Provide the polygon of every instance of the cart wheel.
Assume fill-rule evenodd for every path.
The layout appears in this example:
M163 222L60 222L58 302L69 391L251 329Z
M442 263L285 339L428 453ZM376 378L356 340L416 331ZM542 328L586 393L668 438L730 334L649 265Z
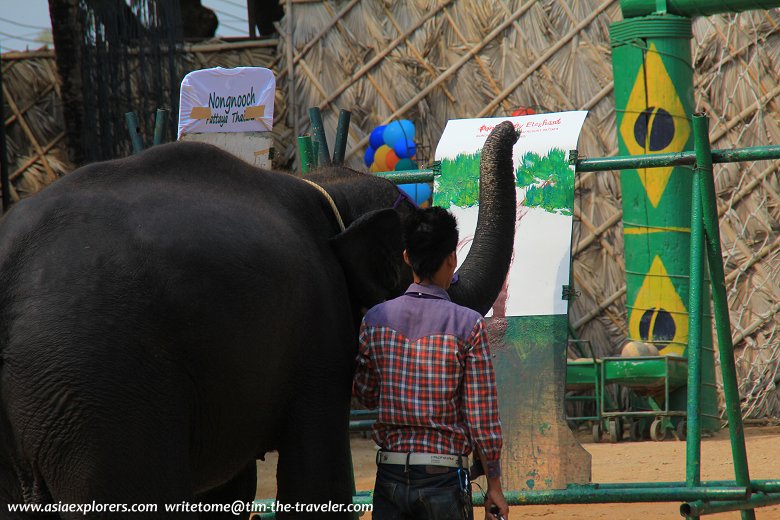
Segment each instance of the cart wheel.
M601 440L602 432L601 422L599 421L600 422L595 422L592 427L592 431L593 441L598 444Z
M653 441L663 441L666 437L666 430L662 419L658 418L652 422L650 430L650 436Z
M622 422L619 418L617 419L613 419L608 422L608 426L609 440L612 443L617 443L621 441L623 436Z
M677 439L681 441L685 441L687 437L687 420L681 420L677 425L676 429L676 433Z
M644 439L643 431L643 427L642 420L641 419L637 420L633 420L630 425L629 432L629 437L631 441L635 442L640 441Z

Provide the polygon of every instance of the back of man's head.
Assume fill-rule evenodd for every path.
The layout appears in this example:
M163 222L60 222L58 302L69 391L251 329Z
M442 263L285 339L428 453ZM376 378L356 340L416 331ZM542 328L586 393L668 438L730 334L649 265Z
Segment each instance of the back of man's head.
M458 239L458 232L456 219L452 214L440 207L431 207L424 209L418 209L405 220L405 248L413 270L422 280L428 279L438 271L446 257L456 250Z

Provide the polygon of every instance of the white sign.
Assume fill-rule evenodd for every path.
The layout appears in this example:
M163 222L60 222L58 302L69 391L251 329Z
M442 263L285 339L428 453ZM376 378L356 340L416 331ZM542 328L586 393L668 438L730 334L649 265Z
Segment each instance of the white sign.
M258 132L272 130L275 87L275 78L271 70L259 67L240 67L228 69L218 67L194 71L186 75L181 84L178 138L185 134L197 133Z
M557 315L568 313L567 301L562 298L562 286L569 285L574 175L574 168L568 165L568 151L575 148L587 111L576 111L511 117L453 120L448 122L436 150L435 159L442 162L442 171L435 184L434 204L450 209L458 220L460 235L457 258L461 263L468 254L474 236L478 214L478 167L480 152L488 135L497 124L509 119L521 133L513 153L517 199L517 217L513 259L505 286L489 314L495 316Z

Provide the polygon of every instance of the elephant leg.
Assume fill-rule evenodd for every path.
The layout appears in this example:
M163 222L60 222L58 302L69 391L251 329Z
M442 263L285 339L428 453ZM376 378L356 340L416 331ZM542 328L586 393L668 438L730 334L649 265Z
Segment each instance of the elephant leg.
M329 504L344 507L352 502L352 492L348 429L350 379L347 375L344 391L322 388L298 396L297 404L292 407L287 427L279 451L279 460L277 470L278 502L293 508L289 512L277 511L277 518L323 517L322 508L316 512L314 508ZM351 514L345 511L335 512L327 512L328 519L352 519Z
M81 520L95 518L116 520L121 519L134 519L142 517L146 520L163 520L171 517L173 513L167 508L195 503L188 469L189 460L179 454L163 453L150 442L150 450L141 457L125 457L118 454L112 456L111 449L117 449L116 444L110 447L102 445L98 448L104 458L102 465L84 470L79 465L66 462L66 479L47 478L54 499L65 504L85 504L97 508L86 513L77 511L59 514L62 520ZM176 514L176 518L195 520L199 518L198 512L185 510ZM78 453L78 460L90 459L96 454L82 452ZM157 465L149 462L157 460ZM107 509L115 504L114 509Z
M66 504L94 504L95 511L60 514L63 520L99 518L121 519L142 517L146 520L166 519L172 516L169 506L193 503L194 499L190 444L191 433L187 406L178 404L187 402L179 395L182 385L172 377L162 381L146 376L143 387L139 381L134 388L127 384L122 388L111 387L118 395L104 394L102 400L91 407L80 407L69 415L71 429L64 434L49 435L41 444L42 453L54 454L37 460L40 473L54 501ZM197 511L185 512L175 517L197 519Z
M239 501L244 506L255 499L257 487L257 470L256 463L253 459L249 464L228 482L214 489L196 495L195 501L204 504L234 504ZM240 514L234 514L230 511L220 512L201 513L199 518L210 520L232 520L249 518L250 514L249 509L237 509L244 512Z

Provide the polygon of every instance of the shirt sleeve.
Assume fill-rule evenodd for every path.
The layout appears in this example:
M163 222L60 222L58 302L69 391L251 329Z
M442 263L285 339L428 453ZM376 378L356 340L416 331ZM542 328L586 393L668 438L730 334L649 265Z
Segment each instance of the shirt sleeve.
M502 446L502 434L498 408L498 403L494 372L491 357L484 319L480 317L469 338L466 346L464 376L464 401L463 412L471 436L473 447L483 453L488 462L487 474L500 472L500 454Z
M378 407L379 388L374 366L371 356L371 347L372 327L366 325L364 320L360 326L358 354L356 360L356 367L354 379L355 394L359 401L365 406L370 409L374 409Z

